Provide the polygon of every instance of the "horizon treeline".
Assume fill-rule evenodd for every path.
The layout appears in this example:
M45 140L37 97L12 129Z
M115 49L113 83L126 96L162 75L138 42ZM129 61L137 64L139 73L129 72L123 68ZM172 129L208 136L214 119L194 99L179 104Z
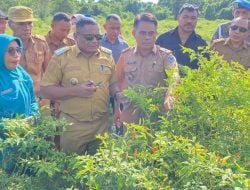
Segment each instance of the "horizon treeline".
M214 0L159 0L157 4L151 3L146 3L139 0L98 0L35 0L11 0L13 1L5 0L0 0L0 9L4 11L7 14L9 7L20 5L27 6L33 9L36 16L42 19L53 15L57 12L65 12L71 14L78 13L85 14L87 13L96 16L106 16L107 14L114 13L121 15L122 18L127 18L131 15L135 15L141 12L151 12L155 14L159 20L167 19L172 18L176 18L179 8L185 3L193 3L199 6L200 10L200 15L204 18L209 20L222 19L232 19L232 5L233 0L224 0L220 1Z

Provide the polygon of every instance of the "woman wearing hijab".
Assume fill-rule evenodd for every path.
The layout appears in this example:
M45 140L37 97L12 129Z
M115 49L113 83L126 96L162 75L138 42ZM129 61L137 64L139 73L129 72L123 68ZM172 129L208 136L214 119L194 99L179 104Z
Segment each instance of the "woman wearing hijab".
M33 83L31 78L28 74L19 64L21 56L23 46L22 45L22 41L18 38L4 34L0 34L0 141L6 139L6 136L4 134L4 128L2 120L6 118L12 119L13 118L28 119L33 116L36 121L38 115L38 106L35 95L33 89ZM3 152L7 157L11 152L15 152L15 147L10 147ZM8 164L5 168L9 172L14 166L14 160ZM3 155L0 151L0 164L3 159Z
M20 39L15 37L3 34L0 34L0 95L0 122L4 118L16 118L14 117L23 118L27 118L31 116L37 117L38 113L38 105L34 93L32 83L33 83L31 77L27 73L19 64L21 56L22 50L22 43Z

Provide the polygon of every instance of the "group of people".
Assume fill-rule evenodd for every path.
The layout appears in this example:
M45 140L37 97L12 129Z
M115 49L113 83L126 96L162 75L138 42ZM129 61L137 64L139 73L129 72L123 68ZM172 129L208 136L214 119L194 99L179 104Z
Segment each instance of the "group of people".
M179 11L178 18L178 26L174 29L162 34L157 38L158 20L152 13L141 13L135 17L132 32L136 42L135 47L129 47L121 34L121 18L115 14L108 15L103 26L106 32L102 36L100 26L93 17L77 14L72 17L62 12L56 13L53 17L51 24L51 29L46 36L33 35L32 30L34 18L31 8L20 6L10 7L7 17L0 11L0 32L4 33L7 21L10 28L13 32L13 36L0 34L0 120L4 118L13 118L17 116L25 118L38 115L38 107L45 105L52 107L52 115L57 118L66 118L70 123L58 142L61 150L67 153L76 153L81 154L85 152L94 153L100 142L94 137L98 134L104 134L109 129L109 108L110 96L113 103L115 123L138 123L143 114L141 110L135 109L134 105L123 94L124 90L136 84L152 88L158 85L166 86L166 91L163 106L167 110L172 108L174 101L171 87L167 86L164 82L167 77L173 77L178 84L179 76L178 65L185 65L196 70L200 64L195 60L190 61L189 53L182 53L182 46L190 48L198 52L200 47L208 46L206 42L195 30L199 14L198 6L191 4L184 4ZM225 26L221 24L213 37L211 48L223 55L228 62L237 61L248 69L250 65L249 24L250 2L245 0L237 0L233 2L234 19ZM167 76L165 70L171 70L172 76ZM75 32L69 34L73 24Z

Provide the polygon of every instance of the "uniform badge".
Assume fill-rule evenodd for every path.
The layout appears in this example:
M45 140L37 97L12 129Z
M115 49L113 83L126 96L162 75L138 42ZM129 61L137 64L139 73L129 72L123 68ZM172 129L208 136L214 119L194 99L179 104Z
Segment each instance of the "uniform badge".
M78 79L76 78L72 78L71 77L70 82L72 85L77 85L78 83Z
M176 60L174 56L172 55L171 55L167 57L169 63L172 64L176 62Z
M136 64L136 61L128 61L127 64L129 65Z
M105 66L102 64L100 64L99 68L100 72L104 72Z

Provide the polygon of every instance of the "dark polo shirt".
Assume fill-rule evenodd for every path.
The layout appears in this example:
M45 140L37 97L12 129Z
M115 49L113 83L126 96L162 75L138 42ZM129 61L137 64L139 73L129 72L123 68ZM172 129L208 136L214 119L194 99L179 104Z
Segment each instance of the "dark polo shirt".
M182 45L181 40L178 33L178 27L176 27L176 28L169 31L160 35L157 39L156 42L156 44L161 46L162 47L170 50L174 52L173 53L177 60L178 64L189 66L190 68L194 69L198 68L197 60L190 62L190 58L188 53L183 53L181 47L182 46L193 49L196 52L198 52L198 47L201 46L207 46L207 44L205 40L199 35L194 32L190 35L185 44Z

